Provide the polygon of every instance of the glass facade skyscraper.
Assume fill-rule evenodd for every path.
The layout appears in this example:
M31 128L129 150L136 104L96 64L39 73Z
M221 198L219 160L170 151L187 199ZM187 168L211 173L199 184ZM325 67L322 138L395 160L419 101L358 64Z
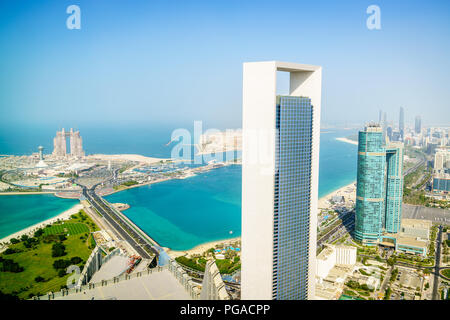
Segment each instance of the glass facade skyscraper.
M402 208L403 186L403 147L402 143L391 143L386 148L386 185L385 189L386 191L385 219L384 226L385 232L392 233L399 233L401 225Z
M415 121L415 132L416 134L420 134L421 132L421 118L420 116L416 116Z
M358 154L357 181L356 208L355 227L355 238L368 244L375 244L378 240L382 233L382 228L384 212L384 180L386 161L386 151L383 144L383 130L379 125L367 126L364 131L359 131Z
M305 97L283 96L278 96L276 107L276 123L275 162L274 197L274 235L273 258L273 298L285 300L296 299L307 299L309 243L310 235L310 215L311 181L312 121L313 113L310 99Z
M401 225L403 185L403 147L402 143L390 143L387 147L383 144L382 129L379 125L368 125L364 131L359 131L358 158L357 187L356 207L355 230L355 238L367 245L372 245L377 244L384 232L391 233L398 233Z
M404 141L404 108L402 107L400 107L399 122L399 129L401 140L402 141Z

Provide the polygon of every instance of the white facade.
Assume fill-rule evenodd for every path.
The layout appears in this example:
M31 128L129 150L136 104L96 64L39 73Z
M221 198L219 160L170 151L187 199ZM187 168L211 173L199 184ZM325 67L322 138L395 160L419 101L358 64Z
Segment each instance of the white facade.
M327 277L331 269L337 265L341 265L352 266L356 264L357 252L356 247L348 246L343 246L327 245L323 250L317 257L316 264L316 276L319 280Z
M242 300L255 299L272 299L274 244L274 198L275 164L276 108L276 93L277 71L290 72L290 96L304 96L310 98L313 109L313 129L310 210L308 276L308 299L314 299L316 261L316 243L318 192L320 122L321 94L321 67L300 64L269 61L244 63L243 68L243 127L242 202L242 261L241 296Z
M336 254L336 264L341 265L352 265L356 264L357 253L357 249L356 247L346 246L335 246Z
M332 268L335 266L336 262L336 250L332 247L327 247L323 249L323 251L317 256L316 265L316 277L320 279L322 279L326 278Z

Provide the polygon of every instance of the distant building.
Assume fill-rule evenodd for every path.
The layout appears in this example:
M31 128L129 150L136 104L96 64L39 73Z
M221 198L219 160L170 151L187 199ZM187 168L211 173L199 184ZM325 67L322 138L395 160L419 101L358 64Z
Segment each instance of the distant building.
M400 142L391 142L386 148L386 169L385 202L385 207L384 226L385 232L395 233L399 232L401 222L402 210L403 188L403 144Z
M78 130L75 133L71 127L70 132L66 132L64 128L62 130L57 132L54 141L54 149L53 154L54 156L65 157L67 156L67 151L66 138L69 137L70 145L70 155L73 157L81 158L85 156L82 146L82 139Z
M331 199L332 202L334 203L341 204L345 203L345 197L343 196L333 196Z
M391 143L386 146L383 142L382 135L382 130L379 125L374 124L366 126L364 130L359 132L358 157L357 182L355 230L354 234L356 239L368 245L374 245L378 243L384 232L394 233L398 233L401 225L403 187L403 144L399 142Z
M448 148L437 148L436 151L434 159L434 173L436 174L440 174L445 173L449 168L450 170L450 149Z
M49 166L44 162L43 152L44 148L43 146L39 146L38 148L39 152L39 161L37 165L35 166L38 168L45 168Z
M399 129L401 141L404 141L404 108L402 107L400 107L399 122Z
M415 132L416 134L420 134L421 132L421 118L420 116L416 116L415 121Z
M389 141L393 141L393 130L392 126L388 126L387 129L387 133L386 131L387 136L389 139Z
M434 193L442 194L446 194L450 193L450 148L437 148L434 159L433 178L433 184L432 189Z

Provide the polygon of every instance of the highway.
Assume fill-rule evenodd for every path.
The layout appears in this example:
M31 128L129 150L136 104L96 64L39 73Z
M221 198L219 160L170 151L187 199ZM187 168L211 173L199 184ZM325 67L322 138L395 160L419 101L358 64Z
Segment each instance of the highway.
M403 175L404 176L408 175L408 174L413 172L415 171L421 166L426 164L426 156L425 158L422 154L422 159L414 166L406 170Z
M328 241L331 238L337 233L343 231L344 229L351 230L354 228L355 220L355 216L353 212L354 211L350 211L342 218L341 222L326 234L319 239L317 243L317 247L320 248L324 242Z
M83 186L83 194L90 203L103 217L120 235L123 239L127 241L140 256L145 259L153 259L154 255L158 256L158 251L152 247L152 245L125 222L107 204L99 196L94 193L96 185L89 189Z

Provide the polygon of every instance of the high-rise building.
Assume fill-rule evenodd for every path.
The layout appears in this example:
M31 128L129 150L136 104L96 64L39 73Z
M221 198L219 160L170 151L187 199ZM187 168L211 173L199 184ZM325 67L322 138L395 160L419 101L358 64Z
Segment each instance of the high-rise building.
M82 139L80 135L79 131L74 132L73 129L70 129L70 132L66 132L64 128L62 130L57 132L54 141L54 148L53 155L61 157L66 157L67 151L66 138L69 137L70 145L70 155L74 157L80 158L84 157L85 154L82 147Z
M399 129L401 140L402 141L404 141L404 108L402 107L400 107L399 122Z
M314 299L317 219L321 89L321 67L272 61L264 62L245 63L243 69L243 154L242 177L242 247L241 298L245 300L252 299L278 299L282 300L305 299ZM277 71L290 72L290 96L276 96Z
M399 142L396 143L392 142L386 147L386 165L385 208L384 231L390 233L398 233L401 226L402 209L403 189L403 144Z
M437 148L436 151L434 159L434 165L433 170L434 168L434 173L440 174L441 173L445 173L446 169L450 169L450 148Z
M421 118L420 116L416 116L415 121L415 132L416 134L420 134L421 132Z
M393 140L393 130L392 126L389 125L387 128L386 133L388 140L391 141Z
M360 241L370 244L375 244L378 240L382 233L382 226L384 211L384 180L386 161L386 151L383 142L383 133L382 128L378 125L373 124L366 126L365 130L359 132L358 145L357 182L356 205L355 232L355 238Z
M378 243L383 233L398 233L401 225L403 186L403 144L400 142L390 143L386 146L382 141L382 128L378 125L372 124L367 126L364 130L359 132L358 157L357 184L356 210L355 231L355 238L367 245L373 245Z

